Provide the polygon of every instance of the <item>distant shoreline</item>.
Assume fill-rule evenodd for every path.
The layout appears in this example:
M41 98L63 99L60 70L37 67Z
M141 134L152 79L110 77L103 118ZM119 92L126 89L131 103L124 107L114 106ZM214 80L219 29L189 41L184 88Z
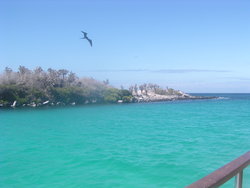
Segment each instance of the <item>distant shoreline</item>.
M60 102L56 104L52 103L47 103L43 105L43 104L38 105L34 105L16 106L1 106L0 104L0 109L11 109L30 108L39 108L54 107L58 107L81 106L100 105L107 105L114 104L112 105L121 104L128 104L145 103L164 102L176 101L180 101L197 100L207 100L214 99L218 99L221 97L211 96L191 96L190 94L190 97L184 97L168 96L168 98L161 99L157 98L148 98L143 100L138 100L137 101L136 96L133 101L128 103L123 102L111 103L97 103L99 102L84 104L67 104Z
M217 97L201 96L194 96L172 88L166 87L162 87L153 83L146 83L139 85L135 84L126 89L121 86L121 88L115 88L109 84L109 80L99 81L92 78L80 78L74 73L64 69L55 70L50 68L44 70L40 67L31 70L23 66L19 66L18 71L14 71L6 66L4 71L0 76L0 107L6 108L29 107L56 106L71 106L89 104L104 104L148 102L182 100L213 99Z
M142 103L153 102L157 102L172 101L176 101L191 100L206 100L213 99L217 99L220 97L213 96L209 97L211 96L192 96L194 97L186 98L180 98L176 97L178 98L164 99L156 99L144 100L136 102L138 103Z

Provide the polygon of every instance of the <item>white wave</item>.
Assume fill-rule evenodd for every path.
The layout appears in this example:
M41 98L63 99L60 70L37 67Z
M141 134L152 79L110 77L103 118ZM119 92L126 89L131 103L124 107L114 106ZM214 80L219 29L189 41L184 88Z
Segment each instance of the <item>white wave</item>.
M216 99L223 100L227 100L231 98L227 97L219 97Z

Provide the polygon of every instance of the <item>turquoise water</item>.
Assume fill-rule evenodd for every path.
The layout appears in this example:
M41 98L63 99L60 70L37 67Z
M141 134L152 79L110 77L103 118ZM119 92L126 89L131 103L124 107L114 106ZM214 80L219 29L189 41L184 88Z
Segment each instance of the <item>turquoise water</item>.
M250 150L250 94L216 94L229 98L217 100L183 101L135 104L107 105L96 105L69 107L32 109L0 109L0 187L52 187L79 187L94 188L103 187L108 188L112 187L147 188L161 187L174 188L183 187L204 176L244 153ZM250 172L249 167L245 172L244 179L245 187L250 187ZM230 181L225 187L233 187Z

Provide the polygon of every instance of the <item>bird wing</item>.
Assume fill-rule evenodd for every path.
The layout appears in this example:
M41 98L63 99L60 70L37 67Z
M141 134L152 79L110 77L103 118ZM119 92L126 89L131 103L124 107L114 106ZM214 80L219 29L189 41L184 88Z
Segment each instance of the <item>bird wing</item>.
M81 31L84 35L85 38L87 38L87 33L82 31Z
M90 44L91 48L92 46L92 40L88 38L86 38Z

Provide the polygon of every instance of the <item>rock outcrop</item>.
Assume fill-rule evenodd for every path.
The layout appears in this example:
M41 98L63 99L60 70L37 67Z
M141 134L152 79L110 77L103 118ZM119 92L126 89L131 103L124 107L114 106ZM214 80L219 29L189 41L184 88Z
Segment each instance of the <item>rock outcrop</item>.
M138 89L136 87L131 87L132 89L131 91L134 98L136 102L145 102L164 101L182 100L186 100L205 99L215 99L216 97L197 96L193 96L191 95L178 90L170 89L172 88L163 89L158 86L155 88L148 87L147 84L144 88Z

